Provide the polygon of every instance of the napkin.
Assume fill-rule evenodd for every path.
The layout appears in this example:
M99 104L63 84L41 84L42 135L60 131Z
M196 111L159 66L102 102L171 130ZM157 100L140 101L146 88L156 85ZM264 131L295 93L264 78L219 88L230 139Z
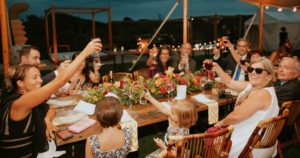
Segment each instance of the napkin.
M50 105L55 108L68 106L73 105L75 105L77 101L76 99L63 100L53 99L49 99L46 103Z
M203 94L199 94L191 97L196 100L196 101L204 104L208 106L208 123L209 125L214 124L218 122L219 113L219 109L218 102L214 100L208 98L204 95Z
M75 111L82 112L87 114L92 115L94 114L96 105L94 104L89 103L82 100L80 100L74 109Z
M132 134L131 139L132 143L130 148L131 148L130 152L137 151L138 149L138 126L136 121L130 116L126 110L124 110L123 113L121 120L121 126L122 130L124 128L129 128L131 130Z
M57 147L56 148L55 141L53 140L49 141L48 140L49 147L48 151L41 153L40 152L37 156L37 158L48 158L59 157L67 152L65 151L56 151Z

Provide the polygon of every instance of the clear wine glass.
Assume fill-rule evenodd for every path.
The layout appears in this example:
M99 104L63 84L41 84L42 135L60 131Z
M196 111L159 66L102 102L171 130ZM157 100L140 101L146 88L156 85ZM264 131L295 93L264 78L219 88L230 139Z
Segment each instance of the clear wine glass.
M174 91L174 86L172 82L167 82L167 86L168 100L169 104L171 102L170 95L171 92Z
M132 95L132 90L133 89L129 88L129 92L128 95L130 103L129 108L130 109L134 109L132 102L133 94Z
M96 63L97 66L100 67L103 65L104 65L101 61L100 54L102 53L100 51L98 52L93 53L93 59ZM94 39L98 39L101 40L97 42L99 43L102 43L101 38L92 38L92 40Z
M226 45L228 43L229 37L227 36L223 36L224 46L224 51L222 51L226 53L227 51L228 53Z

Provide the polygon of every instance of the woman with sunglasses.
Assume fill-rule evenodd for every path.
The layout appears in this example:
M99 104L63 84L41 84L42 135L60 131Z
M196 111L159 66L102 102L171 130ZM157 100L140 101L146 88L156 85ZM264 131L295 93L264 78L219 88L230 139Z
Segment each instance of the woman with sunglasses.
M227 87L236 91L240 92L239 96L238 96L234 110L229 114L222 120L218 122L215 126L225 127L224 126L234 125L235 127L231 137L232 145L231 150L229 154L229 158L234 158L238 157L241 152L246 144L250 136L257 125L261 120L268 118L273 117L278 115L279 109L277 99L273 85L274 72L272 64L268 59L264 58L259 58L259 59L250 64L247 70L249 77L249 81L235 81L226 73L222 69L217 63L213 63L213 70L217 73L221 80ZM258 151L254 149L252 153L253 153L254 157L272 157L273 153L275 152L276 146L273 147L261 149Z

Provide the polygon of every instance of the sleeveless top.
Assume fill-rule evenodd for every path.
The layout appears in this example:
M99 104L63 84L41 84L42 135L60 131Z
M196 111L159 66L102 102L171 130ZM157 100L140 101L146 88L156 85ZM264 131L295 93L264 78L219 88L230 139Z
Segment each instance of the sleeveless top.
M9 155L9 157L35 157L39 152L43 152L48 150L48 146L47 139L45 133L45 129L46 125L44 123L44 116L48 110L49 106L42 104L32 110L30 114L25 118L19 121L15 121L11 119L10 114L12 104L15 100L19 98L18 94L8 98L6 104L1 106L1 110L0 115L1 119L0 136L0 153L4 155Z
M268 91L270 93L271 97L271 104L267 110L265 111L258 111L248 118L236 124L234 124L234 129L231 136L232 146L229 154L229 158L234 158L238 157L241 152L248 141L252 133L258 124L261 120L273 117L278 115L279 111L279 108L276 94L275 93L274 87L265 87L264 89ZM250 84L239 94L238 99L243 95L244 95L246 91L250 90L253 86Z
M125 143L123 147L114 150L106 151L102 151L100 145L101 147L101 145L98 139L97 135L92 135L90 138L90 145L95 158L114 158L112 157L119 158L125 158L130 150L131 142L131 137L132 133L129 128L124 128L123 130L122 128L124 135L125 139Z
M168 126L167 131L164 136L164 143L167 144L168 144L168 140L169 136L180 135L188 135L189 133L189 128L174 128L170 126Z

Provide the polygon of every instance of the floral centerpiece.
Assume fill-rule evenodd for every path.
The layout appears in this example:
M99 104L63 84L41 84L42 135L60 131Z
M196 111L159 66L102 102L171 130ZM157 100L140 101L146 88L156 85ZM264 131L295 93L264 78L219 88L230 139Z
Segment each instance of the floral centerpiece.
M144 91L144 82L145 82L143 77L139 77L138 81L133 81L128 78L123 78L122 80L118 81L113 84L109 83L104 83L94 87L87 90L83 97L84 101L94 104L95 104L100 100L108 93L110 92L116 94L120 100L121 104L125 105L136 104L139 102L140 98Z

